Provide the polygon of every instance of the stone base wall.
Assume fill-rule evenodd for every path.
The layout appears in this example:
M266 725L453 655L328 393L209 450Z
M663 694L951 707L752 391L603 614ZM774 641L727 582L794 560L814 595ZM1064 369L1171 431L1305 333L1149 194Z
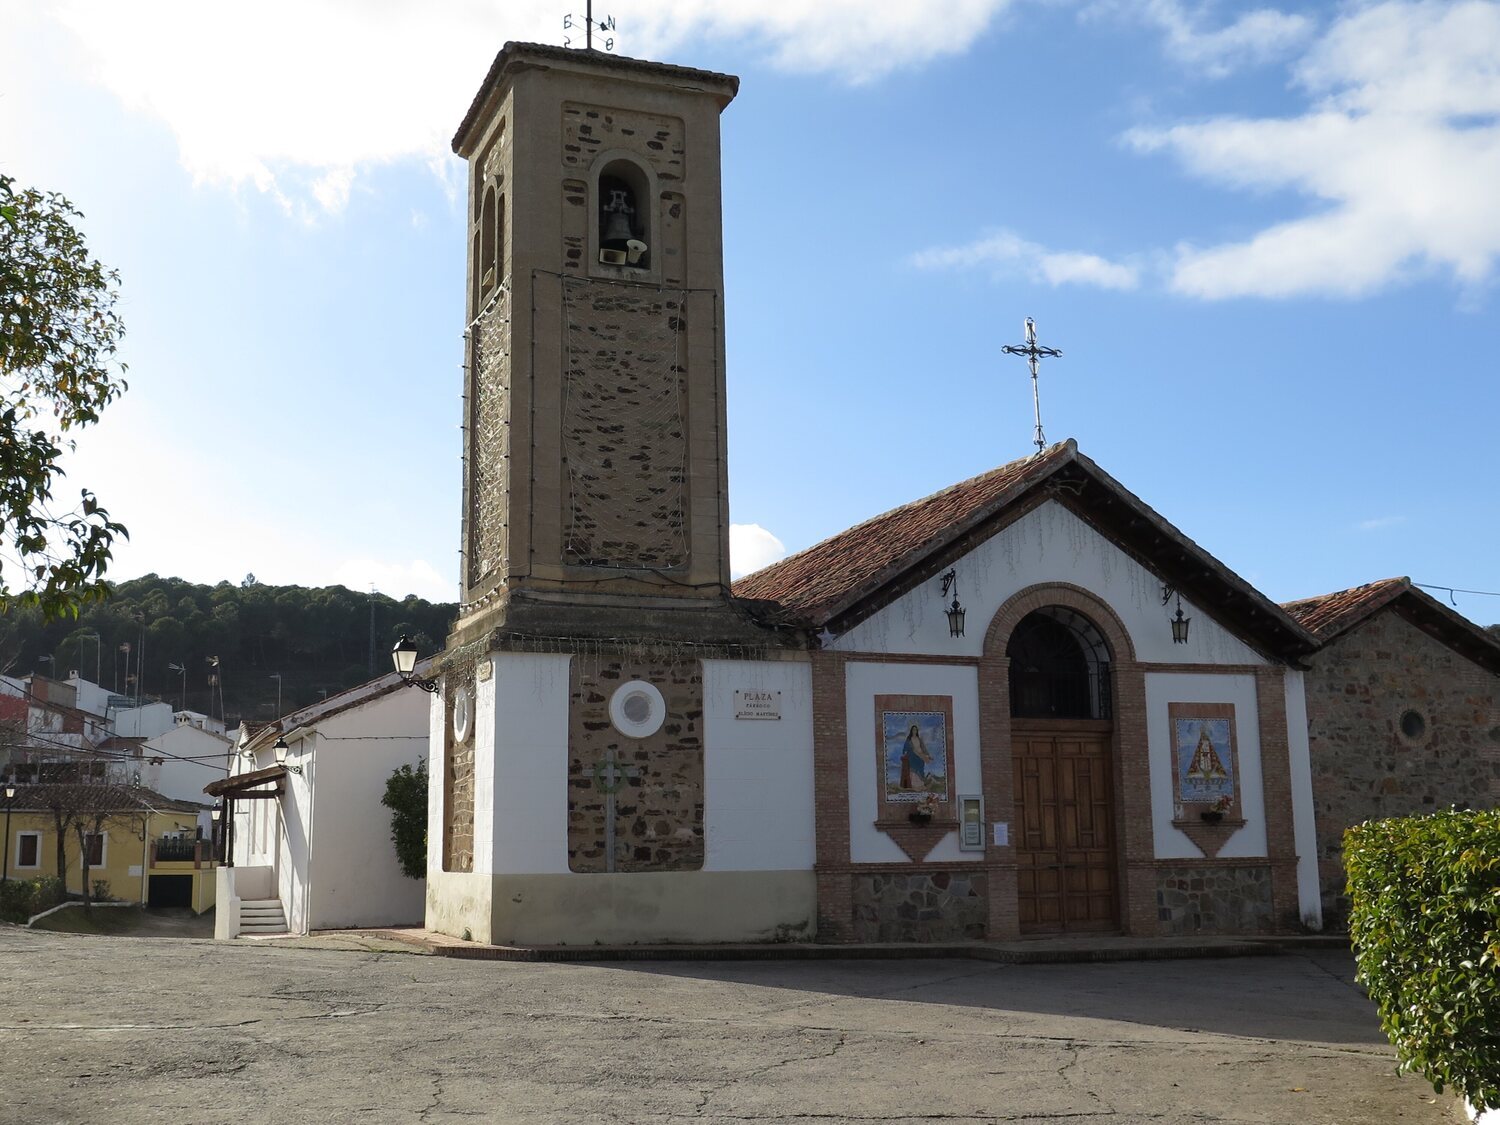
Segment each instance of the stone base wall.
M568 824L569 870L582 873L605 873L612 868L606 853L608 800L596 769L610 754L627 775L614 797L614 872L688 871L701 869L704 861L704 769L702 668L699 659L643 653L630 659L578 657L572 661L568 785ZM659 732L644 739L627 738L611 724L608 702L616 689L632 679L653 683L663 695L667 717Z
M1346 828L1368 820L1429 813L1455 804L1487 808L1500 803L1500 679L1424 632L1388 608L1317 653L1305 678L1319 868L1325 925L1340 926L1347 918L1346 878L1342 860L1342 834ZM1422 730L1414 736L1403 731L1400 720L1409 711L1420 718Z
M1189 867L1159 867L1156 872L1159 933L1174 936L1189 936L1199 934L1250 934L1275 932L1271 872L1268 866L1242 866L1224 867L1193 866Z
M985 874L977 872L925 872L856 874L853 878L854 941L865 942L933 942L977 940L985 939L988 906Z

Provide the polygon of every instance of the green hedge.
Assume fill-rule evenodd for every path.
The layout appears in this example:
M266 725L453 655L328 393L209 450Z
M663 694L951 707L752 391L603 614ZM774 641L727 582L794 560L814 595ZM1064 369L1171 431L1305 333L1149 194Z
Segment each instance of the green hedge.
M0 884L0 920L21 923L27 922L29 918L61 903L65 896L61 881L55 877L42 877L34 879L9 879Z
M1371 822L1349 829L1344 835L1344 858L1351 901L1350 928L1360 980L1378 1007L1382 1027L1396 1048L1403 1068L1426 1076L1439 1092L1449 1086L1480 1109L1500 1108L1500 811L1456 811Z

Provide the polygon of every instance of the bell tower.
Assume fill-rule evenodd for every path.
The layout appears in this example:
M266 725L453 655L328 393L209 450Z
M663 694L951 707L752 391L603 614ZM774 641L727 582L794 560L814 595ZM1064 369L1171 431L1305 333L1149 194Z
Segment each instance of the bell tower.
M693 69L542 45L509 43L500 51L452 142L468 165L468 271L465 358L463 601L452 644L465 643L495 631L566 636L702 636L734 640L749 628L729 603L728 517L719 115L738 91L737 78Z

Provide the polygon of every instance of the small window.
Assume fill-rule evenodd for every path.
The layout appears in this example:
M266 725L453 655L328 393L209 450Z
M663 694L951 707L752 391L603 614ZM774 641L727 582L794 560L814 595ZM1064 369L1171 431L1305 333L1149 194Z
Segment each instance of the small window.
M1426 735L1427 723L1425 717L1415 710L1406 710L1399 719L1399 728L1403 737L1409 741L1419 741Z
M16 867L34 869L40 867L40 854L41 836L40 832L23 831L18 834L16 852Z
M89 867L104 867L105 847L105 835L90 833L85 835L84 842L84 851Z

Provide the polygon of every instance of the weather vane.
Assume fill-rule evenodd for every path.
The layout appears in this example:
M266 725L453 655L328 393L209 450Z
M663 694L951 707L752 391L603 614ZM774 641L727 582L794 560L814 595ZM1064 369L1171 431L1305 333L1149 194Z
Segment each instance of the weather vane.
M596 30L602 34L603 51L613 51L615 43L613 33L616 28L616 21L612 15L595 20L592 13L592 0L587 0L585 14L580 21L578 16L571 14L563 16L563 27L565 32L575 31L581 21L585 34L584 49L594 50L594 35ZM573 47L573 36L569 34L564 37L564 48Z
M1028 358L1032 384L1035 413L1035 432L1034 441L1039 453L1045 449L1045 441L1040 413L1038 373L1038 361L1042 358L1060 357L1063 353L1058 349L1037 344L1034 320L1028 316L1025 320L1025 332L1026 344L1017 346L1005 345L1001 349L1004 354L1019 355Z

